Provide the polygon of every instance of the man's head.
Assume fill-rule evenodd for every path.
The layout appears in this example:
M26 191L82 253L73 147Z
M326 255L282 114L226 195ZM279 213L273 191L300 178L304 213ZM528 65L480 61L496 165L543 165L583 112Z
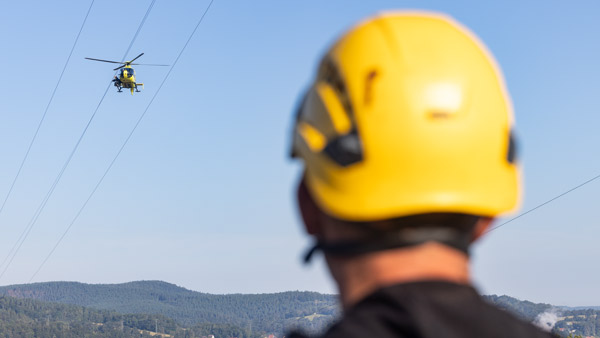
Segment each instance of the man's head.
M471 241L481 233L481 224L489 225L489 220L516 207L519 197L519 174L515 159L511 105L500 73L493 59L482 44L465 28L443 16L421 13L387 13L362 22L339 39L324 57L313 83L305 95L297 113L292 153L303 160L305 169L299 190L299 202L308 232L320 240L318 248L333 254L354 255L434 241L465 251ZM329 238L319 224L347 225L349 238Z

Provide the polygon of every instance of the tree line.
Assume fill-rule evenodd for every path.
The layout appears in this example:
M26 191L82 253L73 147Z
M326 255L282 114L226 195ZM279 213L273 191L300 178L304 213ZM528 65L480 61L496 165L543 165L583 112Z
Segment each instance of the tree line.
M95 309L115 311L119 313L147 314L160 315L166 318L171 318L189 333L207 335L207 325L213 325L211 330L237 330L233 337L249 337L257 333L273 333L280 336L293 327L310 333L319 332L332 323L338 315L339 308L336 296L319 294L315 292L302 292L296 291L268 294L240 294L216 295L191 291L168 283L157 281L142 281L121 284L105 285L94 285L70 282L50 282L0 287L0 293L14 297L25 298L82 306Z

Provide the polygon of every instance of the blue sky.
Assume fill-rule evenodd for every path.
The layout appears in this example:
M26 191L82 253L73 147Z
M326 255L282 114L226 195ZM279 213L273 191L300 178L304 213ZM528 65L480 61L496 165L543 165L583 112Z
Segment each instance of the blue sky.
M300 265L300 255L309 242L302 234L292 198L300 166L287 159L292 111L300 92L308 85L321 55L335 38L360 19L386 9L422 9L447 13L474 31L495 55L504 73L515 109L525 181L523 212L599 174L598 144L600 76L600 27L597 23L600 4L590 0L574 4L561 1L500 2L450 1L268 1L254 2L215 0L208 14L115 165L60 246L33 281L68 280L92 283L114 283L145 279L160 279L198 291L214 293L249 293L294 290L335 291L319 258L309 267ZM489 234L473 251L475 283L483 293L507 294L518 298L561 305L600 305L600 296L596 291L600 276L596 268L600 230L596 209L600 182L594 182ZM100 100L113 74L111 65L87 60L83 57L121 60L151 0L120 2L96 0L29 157L0 218L0 262L4 259L42 200ZM0 27L4 81L0 82L0 198L4 199L45 108L89 6L90 1L39 1L1 2ZM26 283L74 217L157 90L169 67L136 67L137 74L145 89L133 96L110 89L79 148L30 235L0 281L4 284ZM127 58L145 52L139 62L172 64L209 1L157 1Z

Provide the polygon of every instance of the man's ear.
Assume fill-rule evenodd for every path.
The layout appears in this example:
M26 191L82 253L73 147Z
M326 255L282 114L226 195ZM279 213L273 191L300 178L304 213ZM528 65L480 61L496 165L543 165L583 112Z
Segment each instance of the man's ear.
M309 192L305 182L305 178L303 177L298 186L297 193L297 199L300 212L307 233L314 236L318 236L321 231L319 215L320 215L320 211Z
M486 217L481 217L477 222L473 231L472 242L474 242L480 238L481 236L485 234L490 227L492 222L494 221L494 218Z

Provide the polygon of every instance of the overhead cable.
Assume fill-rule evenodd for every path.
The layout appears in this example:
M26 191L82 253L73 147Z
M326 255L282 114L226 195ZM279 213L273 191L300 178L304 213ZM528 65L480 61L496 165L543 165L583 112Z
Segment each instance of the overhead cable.
M118 158L129 141L150 107L174 68L186 48L200 25L211 6L214 0L211 0L209 4L203 13L195 27L170 68L168 72L150 101L143 112L138 119L131 131L97 183L66 229L48 254L29 280L30 283L46 263L67 234L97 190L111 169Z
M486 233L493 231L530 213L556 200L582 187L592 182L600 177L600 174L568 190L530 209L504 222L500 224L489 229Z
M28 158L29 154L47 114L47 113L56 93L71 57L76 46L82 31L85 25L95 0L92 0L80 28L63 68L56 84L40 120L23 158L18 169L16 174L4 199L0 207L0 214L1 214L10 196L23 168L25 163Z
M0 265L0 267L4 265L4 268L0 274L0 279L3 277L9 267L33 228L51 196L74 155L92 122L98 111L112 83L111 79L104 93L75 145L47 193L28 224L3 261ZM152 0L129 45L122 59L124 60L134 43L149 14L153 7L156 0Z

